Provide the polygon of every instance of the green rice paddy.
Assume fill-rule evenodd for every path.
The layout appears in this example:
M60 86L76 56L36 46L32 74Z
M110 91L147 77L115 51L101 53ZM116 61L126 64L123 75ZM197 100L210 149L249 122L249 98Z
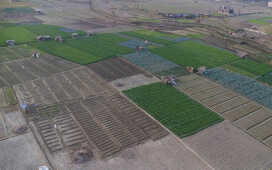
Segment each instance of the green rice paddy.
M100 60L111 57L117 56L134 52L134 50L126 47L120 46L119 43L128 40L127 38L123 38L116 34L100 34L87 38L83 38L64 41L64 43L59 43L54 41L40 42L36 43L32 43L32 46L37 48L40 50L50 54L55 55L74 62L81 64L88 64Z
M2 45L2 46L6 44L6 40L15 40L15 43L18 44L27 42L35 40L36 36L35 34L28 30L22 27L18 26L0 25L0 45Z
M30 14L34 12L34 10L32 8L28 7L18 7L14 8L4 8L2 11L2 12L12 14Z
M165 47L151 49L151 53L152 52L182 66L194 66L192 67L206 66L207 68L211 68L226 64L238 59L238 57L234 54L226 50L207 45L201 42L190 40L179 43Z
M194 101L184 94L180 92L176 89L170 86L164 84L158 83L153 84L139 87L125 91L123 92L139 106L145 110L152 116L159 121L170 130L180 137L191 135L216 123L223 121L223 118L198 103Z

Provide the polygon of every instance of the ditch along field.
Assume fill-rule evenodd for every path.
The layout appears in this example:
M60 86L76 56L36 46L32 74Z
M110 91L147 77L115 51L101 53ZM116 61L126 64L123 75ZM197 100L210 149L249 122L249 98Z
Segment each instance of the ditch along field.
M226 88L216 83L194 74L187 76L183 76L178 78L179 82L177 89L185 93L195 100L199 102L203 105L217 113L226 119L231 121L233 125L234 125L255 138L269 147L272 148L272 129L271 125L272 121L272 111L265 107ZM258 91L258 90L253 88L253 90ZM226 76L221 74L224 78ZM232 82L233 80L228 79Z
M191 66L195 67L206 66L207 68L211 68L229 63L239 58L234 54L226 50L214 47L204 44L204 43L192 40L188 40L183 42L171 45L166 47L156 48L150 50L151 52L167 59L173 62L182 66Z
M166 127L180 137L184 137L195 133L216 123L223 121L221 117L215 113L207 109L198 103L192 100L187 96L174 88L161 83L155 83L153 84L139 87L125 91L123 92L139 106L145 110L153 117L162 123Z
M120 46L119 43L130 40L120 36L116 34L109 34L98 34L91 37L75 39L64 40L63 44L55 41L39 42L31 43L32 46L40 50L48 53L53 55L61 57L67 60L75 62L81 64L89 64L101 60L112 57L119 56L125 54L132 53L134 50L127 47Z
M49 35L53 36L60 35L65 38L69 37L70 39L72 33L75 32L79 33L79 35L84 35L85 33L80 31L72 30L57 26L41 24L10 24L2 23L4 24L0 24L0 45L5 47L6 43L5 45L6 40L15 40L16 45L17 44L21 44L34 41L36 40L36 36L41 35Z

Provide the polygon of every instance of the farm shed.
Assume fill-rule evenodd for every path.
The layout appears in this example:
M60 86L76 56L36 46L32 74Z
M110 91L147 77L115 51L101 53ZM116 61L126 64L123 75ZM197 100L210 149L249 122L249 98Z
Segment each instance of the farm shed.
M75 38L73 39L78 38L79 34L77 33L72 33L72 38Z
M15 40L7 40L6 43L8 46L14 46L15 44Z
M35 38L39 41L47 41L52 39L50 35L40 35Z
M63 42L63 38L60 36L55 36L55 41L59 42Z

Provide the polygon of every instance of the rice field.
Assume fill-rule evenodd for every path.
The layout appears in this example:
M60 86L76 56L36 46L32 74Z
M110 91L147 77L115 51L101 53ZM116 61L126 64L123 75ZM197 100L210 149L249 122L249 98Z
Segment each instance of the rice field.
M120 46L119 43L123 41L127 41L128 39L121 37L116 34L100 34L87 38L83 38L64 41L64 43L60 43L53 41L42 42L36 43L32 43L32 46L37 48L40 50L53 55L58 56L71 61L81 64L89 64L93 62L107 58L118 56L134 52L134 50L127 47Z
M40 35L49 35L53 37L58 35L59 36L70 38L72 33L75 32L79 33L80 36L85 35L85 32L74 30L52 25L40 24L10 24L2 23L4 24L0 24L0 45L2 45L2 46L6 45L6 40L15 40L16 45L17 44L21 44L30 42L35 41L37 36Z
M192 40L188 40L181 43L174 44L166 47L164 47L152 49L150 51L171 61L182 66L191 66L195 67L206 66L207 68L211 68L226 64L238 59L238 57L234 54L226 50L207 45L201 42Z
M180 92L176 89L170 86L164 84L158 83L153 84L139 87L125 91L124 92L127 96L135 102L139 106L145 110L152 116L159 121L166 127L180 137L191 135L216 123L223 121L223 118L194 101L184 94Z
M6 40L15 40L15 43L18 44L19 44L35 40L36 36L35 34L28 30L22 27L13 25L14 26L8 25L6 25L0 24L0 45L4 46L6 44Z

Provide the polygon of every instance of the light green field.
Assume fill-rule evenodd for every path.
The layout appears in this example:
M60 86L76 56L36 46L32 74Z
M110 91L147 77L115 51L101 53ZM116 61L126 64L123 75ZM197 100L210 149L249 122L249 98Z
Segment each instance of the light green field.
M272 24L272 22L268 22L271 21L272 21L272 17L261 17L263 18L251 19L247 21L250 23L251 23L259 25L267 25Z
M151 49L151 53L152 52L182 66L191 66L195 67L206 66L207 68L211 68L229 63L239 58L234 54L226 50L207 45L201 42L190 40L180 43L176 44L165 47Z
M85 32L74 30L75 31L58 26L42 24L29 24L27 25L22 25L22 27L37 35L49 35L54 37L55 36L61 36L65 38L66 37L71 38L71 34L74 32L80 33L78 34L81 35L85 35Z
M195 23L195 20L189 19L184 19L180 18L182 19L178 19L175 21L182 23Z
M134 37L139 38L141 39L150 41L156 43L164 45L169 45L174 43L170 40L173 39L181 37L179 35L171 34L170 34L159 32L148 30L135 30L137 31L126 32L122 32L122 34L125 34Z
M157 23L161 22L160 19L146 18L136 18L136 20L134 21L145 22Z
M4 26L0 25L0 45L5 45L6 40L15 40L15 43L19 44L35 40L36 36L35 34L24 28L19 26Z
M180 137L191 135L216 123L223 121L224 120L220 116L204 107L184 94L180 92L176 89L170 86L164 84L158 83L153 84L139 87L125 91L123 92L139 106L145 110L152 116L159 121L166 127Z
M229 65L226 65L222 66L222 67L227 70L232 72L241 74L252 78L256 78L256 75L251 73L239 68Z
M196 39L201 39L205 37L205 35L204 34L196 33L191 33L193 34L188 34L185 36L191 38Z
M28 7L18 7L14 8L4 8L2 11L2 12L10 14L30 14L34 12L34 10L32 8Z

